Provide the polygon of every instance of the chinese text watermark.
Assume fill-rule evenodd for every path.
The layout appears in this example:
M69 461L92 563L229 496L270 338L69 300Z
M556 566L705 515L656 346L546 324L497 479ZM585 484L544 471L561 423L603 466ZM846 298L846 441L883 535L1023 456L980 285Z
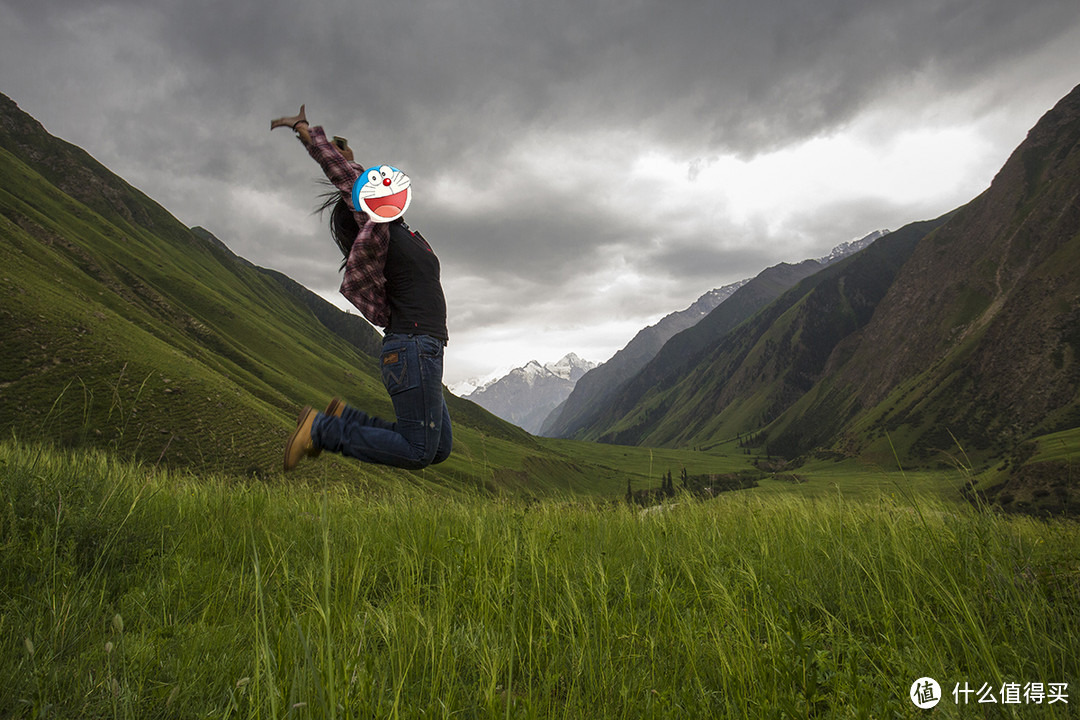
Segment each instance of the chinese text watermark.
M971 683L967 680L955 683L950 694L955 705L982 704L1026 705L1050 705L1058 703L1068 704L1068 682L1005 682L1000 685L995 685L988 682ZM909 693L909 697L915 706L922 709L934 708L945 696L939 683L932 677L921 677L912 684Z

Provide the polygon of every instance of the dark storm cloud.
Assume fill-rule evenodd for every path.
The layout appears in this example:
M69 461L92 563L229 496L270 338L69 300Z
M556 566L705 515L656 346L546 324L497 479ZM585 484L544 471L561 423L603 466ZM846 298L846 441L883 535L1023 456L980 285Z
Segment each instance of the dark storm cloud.
M265 96L267 86L284 94L304 87L333 116L360 120L366 128L393 128L393 134L376 133L375 143L392 143L395 135L432 163L457 163L500 148L525 128L544 125L571 134L582 127L631 125L665 143L749 153L828 130L919 72L930 74L941 91L965 87L971 78L1053 37L1075 19L1076 3L1066 0L1016 4L1013 0L954 2L851 2L847 0L759 2L584 3L574 0L544 3L385 3L360 10L350 2L337 5L208 3L205 13L176 5L163 13L163 40L184 63L230 77L228 96L237 108L248 108L250 95Z
M561 2L358 3L347 0L313 3L239 1L233 2L7 3L43 42L85 32L103 32L115 50L110 60L130 67L137 85L111 92L134 99L149 86L167 85L167 95L152 107L102 109L132 135L133 153L161 149L163 133L181 146L191 140L181 129L208 122L233 135L251 133L274 112L294 112L293 105L306 99L322 121L345 127L374 147L398 149L424 171L461 163L477 163L538 125L570 134L583 127L627 125L666 144L747 154L826 131L919 73L933 74L935 85L944 91L969 85L971 75L984 73L1071 27L1077 14L1074 0L941 2L854 2L850 0L634 3L565 1ZM73 58L68 67L108 88L111 78ZM231 168L240 148L214 156ZM112 32L86 19L108 13Z
M906 83L913 74L930 73L943 90L970 85L970 78L1046 42L1075 23L1077 10L1072 0L1017 3L1012 0L918 1L787 0L726 2L516 2L304 3L239 1L235 2L10 3L34 31L48 33L70 17L111 8L121 17L142 18L135 31L149 36L124 38L122 27L114 40L151 43L189 78L176 99L191 113L212 110L222 119L266 114L271 104L307 98L330 119L361 124L380 144L395 137L434 162L455 162L479 149L498 149L512 133L537 124L573 131L578 125L632 124L668 141L750 153L840 124L868 103Z

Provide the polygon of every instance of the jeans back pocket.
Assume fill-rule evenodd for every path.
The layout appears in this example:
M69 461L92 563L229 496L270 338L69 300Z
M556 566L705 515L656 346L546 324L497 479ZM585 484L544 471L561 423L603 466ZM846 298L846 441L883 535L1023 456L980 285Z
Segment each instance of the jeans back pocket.
M385 347L381 356L381 370L383 382L389 394L394 395L418 387L420 380L418 362L415 350L396 344L392 347Z

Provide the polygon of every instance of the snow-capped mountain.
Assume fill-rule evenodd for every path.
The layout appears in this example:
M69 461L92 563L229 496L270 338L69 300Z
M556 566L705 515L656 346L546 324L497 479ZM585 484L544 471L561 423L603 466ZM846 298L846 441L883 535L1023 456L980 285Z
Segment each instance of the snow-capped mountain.
M462 398L466 398L471 394L486 387L499 379L509 373L509 369L504 367L491 373L483 377L473 377L448 386L448 389L455 395Z
M847 256L855 253L863 249L882 237L890 233L889 229L882 229L871 233L860 239L842 243L834 248L829 255L817 259L818 262L824 265L830 264Z
M532 433L538 432L543 421L551 411L568 397L578 379L597 365L570 353L556 362L542 365L534 359L522 367L513 369L503 377L487 383L463 397L477 403L497 416L515 424Z

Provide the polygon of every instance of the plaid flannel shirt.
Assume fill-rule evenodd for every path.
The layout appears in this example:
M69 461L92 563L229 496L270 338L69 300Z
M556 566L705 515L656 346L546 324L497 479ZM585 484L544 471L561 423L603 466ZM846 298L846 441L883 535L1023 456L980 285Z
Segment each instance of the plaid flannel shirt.
M372 324L385 328L389 323L389 306L385 289L385 267L389 237L389 229L386 224L373 222L366 213L353 207L352 196L353 185L363 170L358 164L349 162L327 138L322 127L309 127L311 142L307 151L320 165L328 179L338 188L352 212L360 229L347 259L340 291Z

